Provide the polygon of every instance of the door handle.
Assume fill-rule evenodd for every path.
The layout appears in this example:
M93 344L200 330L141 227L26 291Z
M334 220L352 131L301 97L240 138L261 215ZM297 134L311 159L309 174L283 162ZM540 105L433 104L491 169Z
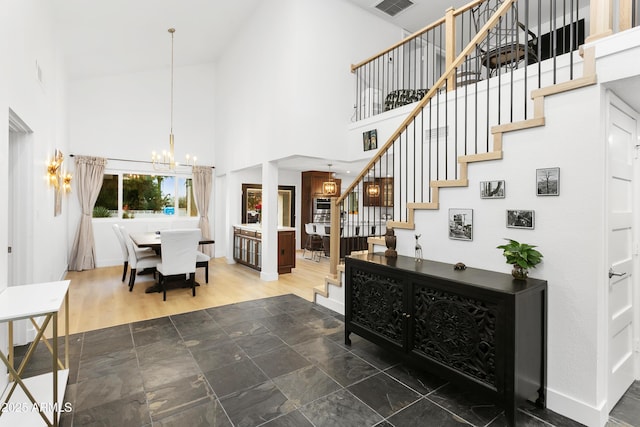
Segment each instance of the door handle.
M626 272L619 273L615 272L612 268L610 268L608 273L609 279L610 279L615 276L622 276L626 275Z

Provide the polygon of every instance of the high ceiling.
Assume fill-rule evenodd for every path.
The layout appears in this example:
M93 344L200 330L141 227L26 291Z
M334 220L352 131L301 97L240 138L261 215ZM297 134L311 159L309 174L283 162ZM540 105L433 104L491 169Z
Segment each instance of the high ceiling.
M175 66L213 62L228 43L242 28L246 19L255 9L260 0L91 0L51 0L56 16L56 25L61 29L61 43L66 55L66 62L72 78L83 78L101 75L141 71L147 69L170 66L170 36L167 30L171 27L176 28L175 39ZM416 3L392 18L376 9L377 0L346 0L380 17L409 30L416 30L441 16L448 7L466 4L468 0L412 0Z
M141 71L147 69L169 66L171 59L170 53L171 37L167 30L171 27L175 27L175 66L212 63L224 47L242 28L243 23L255 8L259 0L236 0L232 1L210 0L52 0L58 26L61 30L61 44L65 52L67 65L72 79L119 73Z

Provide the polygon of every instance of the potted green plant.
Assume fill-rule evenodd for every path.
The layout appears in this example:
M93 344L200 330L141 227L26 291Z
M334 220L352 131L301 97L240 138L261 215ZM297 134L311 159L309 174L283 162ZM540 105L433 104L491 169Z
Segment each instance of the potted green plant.
M504 239L510 242L507 244L497 246L498 249L502 249L507 263L513 265L512 275L517 279L524 280L528 277L528 269L533 268L542 261L543 255L537 250L535 245L524 244L512 239Z

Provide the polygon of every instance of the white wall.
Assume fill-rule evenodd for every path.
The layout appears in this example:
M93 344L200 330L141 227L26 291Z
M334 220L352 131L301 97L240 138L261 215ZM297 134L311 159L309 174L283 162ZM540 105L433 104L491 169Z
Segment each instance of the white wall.
M162 68L132 74L107 76L73 81L70 85L70 153L97 156L115 159L136 160L142 163L109 160L105 172L131 171L153 172L149 164L152 150L159 152L168 149L170 128L170 68ZM173 126L176 161L181 162L186 154L196 155L200 165L214 165L214 123L213 116L214 94L213 64L174 68L174 113ZM197 218L187 219L178 218L125 221L114 219L94 219L94 235L96 243L96 262L99 267L120 264L123 258L111 226L115 222L125 225L130 232L151 231L176 227L185 223L197 226ZM81 210L76 193L70 197L69 238L72 245L77 230ZM215 204L211 202L209 215L215 241Z
M154 149L159 152L169 147L170 119L170 69L168 67L143 72L72 81L70 85L70 148L73 153L148 162ZM214 93L214 67L210 65L176 67L174 74L174 108L173 129L175 137L175 153L177 162L183 161L185 154L197 155L199 165L214 165L213 149L214 133L213 117Z
M62 55L57 46L57 36L50 2L43 0L9 0L7 30L10 35L8 42L7 74L8 82L8 105L33 131L29 138L31 158L25 160L33 187L30 193L23 196L30 198L31 213L33 217L32 234L21 238L30 240L32 251L28 257L39 261L31 265L30 282L41 282L61 279L67 268L67 228L68 198L63 200L62 216L54 217L54 193L45 180L47 162L57 147L67 154L68 146L66 91ZM41 68L43 83L37 80L36 63Z
M6 248L8 244L8 152L8 112L10 107L33 131L26 142L32 145L28 151L31 155L23 161L27 169L21 172L32 185L31 192L21 195L27 199L34 220L30 227L33 233L19 237L31 251L26 255L30 261L27 277L30 282L43 282L61 279L66 269L67 228L66 224L67 202L63 201L63 215L54 218L53 190L49 188L45 179L46 163L57 147L67 153L66 88L64 84L64 67L56 43L56 31L52 23L51 2L44 0L0 0L0 69L2 73L0 80L0 110L4 112L0 135L0 170L5 171L4 179L0 179L0 200L4 207L0 212L0 247ZM0 259L0 291L10 285L7 280L8 262L7 251L3 250ZM4 351L7 347L6 325L2 325L0 332L0 346ZM43 83L36 79L36 62L42 71ZM0 376L0 390L6 382L6 376Z
M596 87L550 97L545 102L547 126L504 136L504 160L474 164L469 167L469 186L465 188L442 189L440 193L440 209L436 211L420 211L415 214L416 231L397 230L399 253L413 254L413 234L422 234L421 241L425 258L451 263L462 262L469 266L508 273L511 269L496 246L504 243L503 237L538 245L545 261L530 273L531 277L543 278L549 282L548 306L548 402L551 409L556 410L557 395L565 395L596 408L597 385L594 381L598 370L597 352L597 288L602 285L603 246L602 230L604 155L604 144L598 137L600 118L598 108L582 109L579 114L567 114L565 105L599 105L599 91ZM448 212L450 208L473 208L473 242L448 239ZM559 197L536 197L535 169L560 166L561 189ZM506 209L531 209L535 211L535 230L506 229ZM506 180L506 199L479 199L480 180Z
M354 77L349 70L349 65L392 44L400 38L399 29L343 1L284 0L277 2L262 2L235 40L231 42L217 64L216 81L216 156L218 173L259 165L266 161L298 154L326 158L342 158L346 135L344 131L352 115Z
M216 119L215 140L216 174L225 177L219 184L233 187L247 181L245 177L246 170L257 167L260 171L262 163L296 155L344 159L347 134L345 130L352 115L354 75L350 74L349 65L390 45L400 38L401 30L342 0L284 0L277 2L261 3L216 63ZM230 240L230 226L240 221L238 188L221 189L218 185L215 192L215 205L226 207L225 221L218 221L215 233L217 237L216 256L229 251L229 240L224 251L222 236ZM297 228L300 229L299 218L301 192L297 191ZM292 180L284 182L281 170L279 185L291 185ZM259 175L253 182L262 182Z

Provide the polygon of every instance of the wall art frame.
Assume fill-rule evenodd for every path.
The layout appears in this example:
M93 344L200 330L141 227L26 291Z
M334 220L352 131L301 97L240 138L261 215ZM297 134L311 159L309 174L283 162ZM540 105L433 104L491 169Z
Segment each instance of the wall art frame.
M506 185L504 180L495 180L491 181L480 181L480 195L481 199L501 199L505 198Z
M368 151L373 150L378 148L377 143L377 129L367 131L363 132L363 149L365 152Z
M535 210L506 210L506 224L507 228L513 228L528 229L533 230L535 227Z
M450 239L456 240L473 241L473 209L459 209L451 208L449 211L448 229Z
M559 196L560 184L560 167L553 167L551 168L542 168L536 169L536 191L538 196Z

